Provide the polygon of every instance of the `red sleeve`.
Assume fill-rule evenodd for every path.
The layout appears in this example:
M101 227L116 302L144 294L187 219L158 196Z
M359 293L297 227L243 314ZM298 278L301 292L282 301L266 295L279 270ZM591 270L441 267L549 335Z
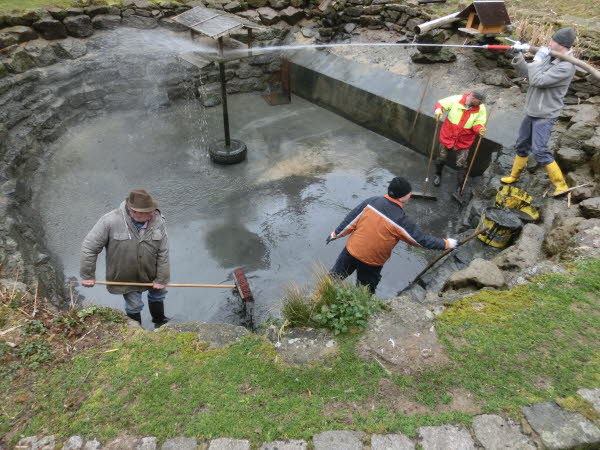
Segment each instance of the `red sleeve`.
M483 126L479 124L472 126L472 130L473 130L477 133L479 133L480 129L484 127Z
M444 109L440 103L436 103L434 107L434 111L438 109L441 109L443 111Z

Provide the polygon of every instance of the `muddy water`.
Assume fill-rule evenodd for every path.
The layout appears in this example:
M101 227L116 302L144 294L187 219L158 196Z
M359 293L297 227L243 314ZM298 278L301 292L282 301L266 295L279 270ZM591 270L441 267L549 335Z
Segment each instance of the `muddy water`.
M256 299L255 317L257 321L278 313L282 288L291 281L303 284L310 282L315 266L331 267L345 243L341 240L325 246L325 238L353 207L366 197L385 194L387 185L393 176L402 175L412 179L415 190L420 190L427 162L426 158L295 96L291 105L270 106L258 95L237 95L230 98L231 135L246 142L249 149L248 161L234 166L220 166L212 164L205 151L207 139L222 137L220 108L209 109L206 120L201 120L202 111L198 106L182 105L159 112L118 113L93 119L72 129L56 144L53 155L38 180L36 204L42 215L49 246L62 262L67 277L78 276L79 252L81 241L100 216L118 206L132 188L145 188L156 198L167 221L171 249L172 283L216 283L231 282L233 268L244 267ZM166 313L181 321L190 320L238 322L238 300L229 290L216 289L171 288L167 300ZM383 279L376 294L388 298L401 289L435 256L435 252L412 248L400 242L383 271ZM441 238L449 235L457 209L448 192L439 189L440 201L411 200L405 210L428 232ZM88 301L123 308L123 299L99 287L81 290ZM98 261L97 279L104 279L104 254ZM454 177L446 172L445 184L454 188ZM146 309L143 318L148 321Z

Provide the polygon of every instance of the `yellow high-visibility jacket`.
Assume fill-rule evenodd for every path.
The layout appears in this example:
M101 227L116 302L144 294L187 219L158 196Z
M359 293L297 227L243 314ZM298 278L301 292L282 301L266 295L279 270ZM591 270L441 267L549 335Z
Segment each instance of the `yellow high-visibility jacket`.
M447 117L442 126L440 133L440 141L446 148L457 150L467 149L472 145L475 138L481 128L485 126L487 117L485 105L481 104L477 107L466 108L466 98L469 94L451 96L440 100L436 103L435 108L449 111Z

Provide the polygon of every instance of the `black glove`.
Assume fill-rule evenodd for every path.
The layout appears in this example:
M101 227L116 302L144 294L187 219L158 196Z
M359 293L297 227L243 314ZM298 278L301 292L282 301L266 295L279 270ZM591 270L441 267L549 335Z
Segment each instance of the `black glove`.
M335 232L332 232L326 239L326 245L335 240L336 239L338 238L334 237Z

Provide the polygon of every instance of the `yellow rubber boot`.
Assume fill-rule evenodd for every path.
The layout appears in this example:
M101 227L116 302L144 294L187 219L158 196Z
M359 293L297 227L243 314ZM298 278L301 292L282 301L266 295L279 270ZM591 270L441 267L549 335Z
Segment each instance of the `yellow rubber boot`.
M517 182L522 172L526 166L528 161L528 157L522 157L516 154L510 176L501 178L501 182L508 184L511 184Z
M553 194L554 196L564 191L569 189L565 181L562 173L560 168L555 161L545 167L551 181L556 188Z

